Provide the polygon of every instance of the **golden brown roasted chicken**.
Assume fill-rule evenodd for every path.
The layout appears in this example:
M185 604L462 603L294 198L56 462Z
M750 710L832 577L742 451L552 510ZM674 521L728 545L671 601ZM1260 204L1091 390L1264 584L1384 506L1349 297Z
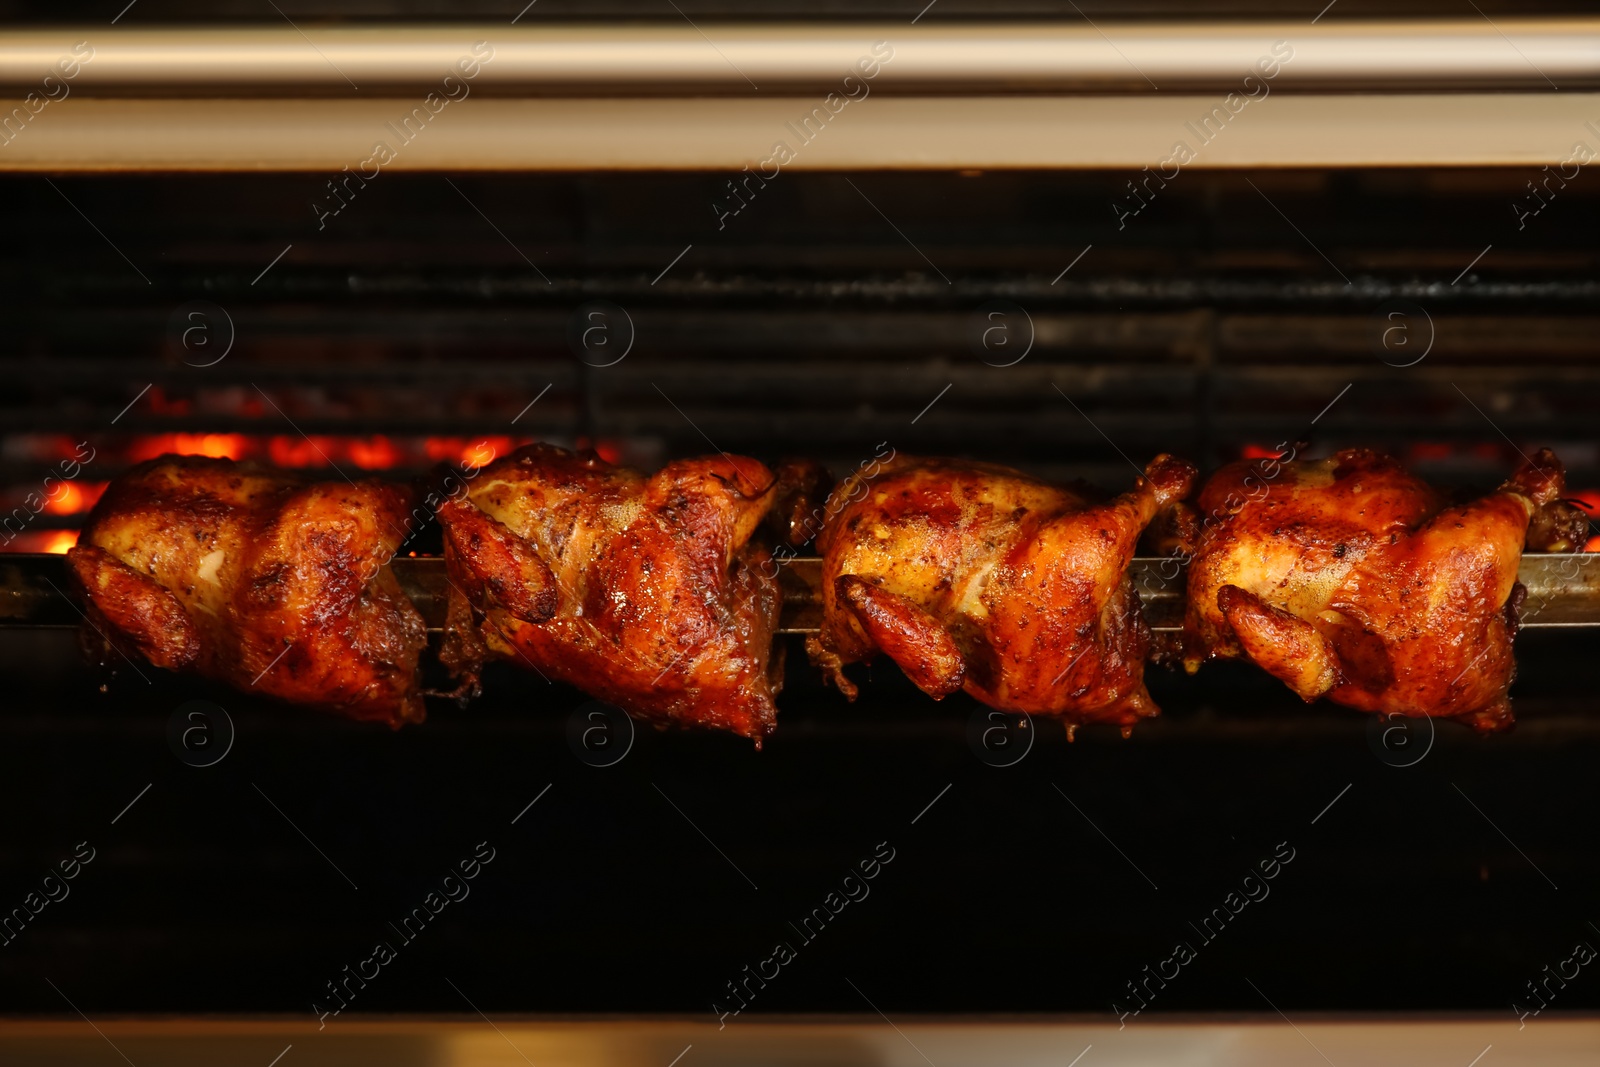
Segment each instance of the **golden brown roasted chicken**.
M1357 709L1394 715L1452 717L1485 731L1506 728L1513 720L1507 692L1514 673L1512 641L1517 622L1517 572L1524 547L1570 552L1582 547L1585 518L1562 500L1565 472L1552 452L1542 450L1495 493L1466 505L1447 507L1437 493L1390 457L1366 450L1347 450L1318 461L1261 460L1235 463L1216 472L1199 495L1188 586L1184 665L1192 672L1206 659L1246 657L1281 680L1308 702L1322 696Z
M400 487L372 482L307 483L293 476L223 459L166 455L138 466L113 481L91 513L76 547L67 554L69 569L88 603L86 639L108 658L106 641L161 668L189 671L294 703L396 727L425 717L416 668L426 637L423 623L386 564L406 535L410 498Z
M843 666L885 653L927 694L939 699L959 689L1000 710L1066 717L1071 725L1102 721L1127 727L1157 712L1142 679L1150 635L1127 571L1140 533L1163 506L1188 495L1196 472L1188 463L1162 455L1152 462L1134 490L1104 504L1004 467L954 460L899 457L840 482L828 504L830 516L818 543L823 559L824 619L820 633L807 641L811 659L853 700L857 689L843 674Z
M465 496L449 501L439 510L452 585L444 658L468 691L475 691L480 667L490 655L520 663L656 723L720 727L759 742L774 728L782 662L772 656L781 598L771 555L750 538L780 498L779 480L766 466L750 458L725 455L672 463L653 476L546 445L533 445L496 461L477 474Z

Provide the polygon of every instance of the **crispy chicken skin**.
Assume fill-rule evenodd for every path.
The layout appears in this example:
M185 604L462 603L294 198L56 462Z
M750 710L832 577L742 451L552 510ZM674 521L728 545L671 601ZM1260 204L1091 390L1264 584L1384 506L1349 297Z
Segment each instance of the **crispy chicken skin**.
M416 665L426 639L424 624L386 565L405 536L411 496L401 487L370 481L309 483L291 475L221 459L169 455L138 465L111 483L67 558L70 572L88 604L86 642L106 663L122 663L105 642L164 669L190 671L237 687L357 719L400 725L425 718Z
M759 742L774 729L782 662L772 656L781 598L771 555L750 538L781 496L780 479L755 459L727 455L674 462L652 476L548 445L533 445L500 459L480 472L466 495L441 507L447 566L453 583L443 658L468 692L476 690L479 668L491 656L509 659L657 723L721 728Z
M998 710L1065 717L1070 723L1109 722L1125 727L1158 713L1144 686L1143 671L1150 638L1127 570L1140 534L1161 508L1189 494L1196 470L1185 462L1162 455L1152 462L1134 490L1104 504L1004 467L966 461L898 456L840 482L828 504L830 518L817 543L823 557L823 625L806 644L812 660L850 698L857 694L843 667L885 653L925 692L938 699L961 689Z
M1349 707L1392 715L1451 717L1485 731L1507 728L1513 721L1507 692L1513 677L1516 577L1525 540L1529 547L1569 551L1582 543L1584 517L1561 500L1565 472L1551 451L1541 451L1495 493L1468 504L1449 507L1431 487L1408 473L1393 458L1367 450L1347 450L1318 461L1245 461L1222 468L1198 496L1199 521L1189 574L1184 664L1193 673L1205 659L1247 658L1281 680L1308 702L1322 696Z

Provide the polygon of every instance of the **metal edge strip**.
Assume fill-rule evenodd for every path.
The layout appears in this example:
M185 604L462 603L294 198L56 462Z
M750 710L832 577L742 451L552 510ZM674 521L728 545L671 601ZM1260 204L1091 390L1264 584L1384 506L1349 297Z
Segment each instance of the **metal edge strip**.
M244 26L116 27L79 25L9 31L0 41L0 86L38 88L63 56L83 59L57 74L57 83L81 95L146 95L155 90L220 95L244 92L341 96L435 85L452 72L473 90L492 92L666 94L725 91L737 95L792 91L839 91L846 76L876 93L1235 91L1248 75L1275 91L1394 88L1410 91L1475 88L1565 91L1600 83L1600 18L1473 19L1457 20L1082 23L1078 22L687 24L677 22L543 25Z
M468 99L430 114L420 99L67 99L36 114L0 151L0 172L320 172L366 182L386 171L742 170L769 182L786 170L1150 168L1151 180L1171 181L1185 169L1561 165L1584 145L1590 159L1600 152L1600 94L1277 95L1231 112L1217 96L1163 94L1139 96L1041 97L872 97L831 114L818 98Z

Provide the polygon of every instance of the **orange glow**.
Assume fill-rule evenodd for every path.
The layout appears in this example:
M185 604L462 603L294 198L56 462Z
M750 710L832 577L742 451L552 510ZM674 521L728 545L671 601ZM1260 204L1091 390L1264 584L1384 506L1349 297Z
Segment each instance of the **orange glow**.
M1600 490L1590 489L1568 494L1565 499L1576 505L1591 516L1600 515Z
M468 446L461 451L460 458L460 463L465 467L474 469L484 467L494 460L497 454L497 450L493 442L486 440Z
M46 514L61 515L71 515L86 512L95 505L105 490L107 482L88 483L68 481L61 483L53 496L46 497L43 509Z
M180 454L196 454L213 458L238 459L243 455L246 443L245 437L238 434L214 434L190 435L178 434L178 450Z
M78 537L76 531L54 530L34 530L30 529L17 534L8 542L0 541L0 554L19 554L42 553L63 554L73 547Z
M59 459L74 459L81 460L85 454L78 448L78 443L72 436L55 436L48 439L49 443L38 448L37 454L42 458Z
M332 453L336 447L336 439L325 437L302 437L274 436L269 440L268 447L269 458L275 465L285 468L325 467L332 461Z
M464 447L463 442L458 438L429 437L425 443L425 454L429 460L449 462L455 460Z
M580 436L575 440L574 445L578 452L592 452L606 462L612 464L617 464L621 462L622 452L622 445L618 441L607 439L592 441L588 437Z
M458 437L430 437L424 443L424 451L427 459L437 462L456 463L468 468L480 468L514 449L515 443L510 436L492 436L469 441Z
M417 437L376 434L362 436L164 432L134 436L118 458L132 464L147 461L165 454L194 455L235 460L258 459L283 469L321 469L348 463L366 472L425 467L439 462L476 470L510 453L530 439L499 434L474 439L460 436ZM69 437L41 439L40 448L78 458L90 454ZM94 498L80 500L69 491L51 512L55 514L77 514L93 506ZM607 461L618 462L622 446L614 440L604 440L593 446ZM88 494L88 484L80 483L78 488Z
M128 458L134 462L139 462L153 458L171 450L169 435L151 435L138 438L128 449Z
M51 554L64 554L76 545L79 534L75 531L54 531L49 535L42 548L43 552Z
M183 455L196 455L218 458L239 459L244 453L247 441L242 434L198 434L175 433L152 435L139 438L129 449L129 460L140 462L168 453Z
M385 436L379 435L366 440L354 439L348 442L347 452L351 461L357 466L366 470L384 470L398 466L404 461L404 455L401 449Z
M1278 459L1283 453L1279 449L1266 447L1251 443L1243 446L1241 453L1241 459Z
M1600 513L1600 490L1589 489L1567 494L1564 500L1575 505L1588 515L1592 517ZM1600 552L1600 536L1591 536L1586 542L1582 551L1588 553Z
M62 482L54 494L45 498L43 510L46 514L64 515L77 514L85 509L84 494L81 488L72 482Z

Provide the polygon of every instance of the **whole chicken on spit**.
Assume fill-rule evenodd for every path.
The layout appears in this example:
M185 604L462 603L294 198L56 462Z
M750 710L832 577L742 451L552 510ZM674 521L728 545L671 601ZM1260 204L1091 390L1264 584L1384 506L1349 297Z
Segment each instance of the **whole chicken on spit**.
M395 727L425 718L416 667L427 637L422 620L389 571L388 562L407 535L411 495L401 487L370 481L308 483L294 476L224 459L167 455L135 467L111 483L67 556L69 570L88 603L86 639L107 663L113 650L140 655L159 668L189 671L294 703Z
M1071 731L1078 723L1107 722L1125 727L1157 713L1142 679L1150 638L1128 570L1140 534L1163 507L1187 496L1197 472L1185 462L1161 455L1147 467L1136 488L1109 502L1094 503L1086 495L1004 467L956 460L897 457L840 483L829 502L829 518L820 538L824 616L820 633L807 641L811 659L853 700L857 690L842 668L884 653L923 691L938 699L960 690L999 710L1066 717Z
M1221 468L1198 497L1199 522L1192 521L1184 661L1189 672L1210 658L1249 658L1308 701L1323 697L1356 709L1393 715L1451 717L1488 732L1513 723L1507 691L1514 675L1512 644L1520 601L1517 573L1523 548L1572 552L1582 548L1586 519L1563 500L1564 470L1552 452L1541 450L1493 494L1465 505L1446 507L1439 494L1388 456L1354 448L1317 461L1248 460Z
M468 692L475 691L481 666L492 656L522 664L656 723L717 727L760 742L774 727L783 666L772 650L782 600L771 555L751 540L762 520L783 500L784 481L755 459L726 455L674 462L652 476L548 445L532 445L498 460L479 472L466 495L441 507L447 566L453 582L443 658Z

